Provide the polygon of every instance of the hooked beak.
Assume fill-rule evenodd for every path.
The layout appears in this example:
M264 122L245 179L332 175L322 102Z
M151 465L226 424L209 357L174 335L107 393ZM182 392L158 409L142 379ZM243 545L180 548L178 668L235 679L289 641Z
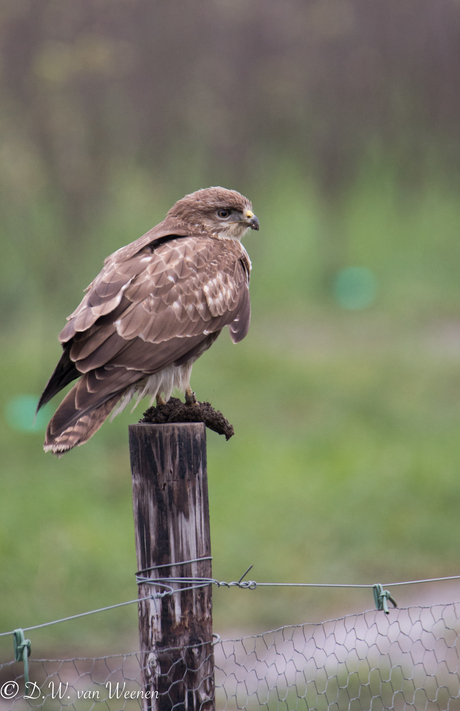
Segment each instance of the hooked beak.
M246 223L250 226L250 228L255 230L259 230L259 221L258 219L251 210L246 210L244 214L245 219Z

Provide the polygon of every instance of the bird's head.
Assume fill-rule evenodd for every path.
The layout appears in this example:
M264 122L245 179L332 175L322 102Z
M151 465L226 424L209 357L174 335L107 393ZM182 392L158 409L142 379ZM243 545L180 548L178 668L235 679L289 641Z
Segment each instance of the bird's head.
M236 191L218 187L212 187L197 191L186 196L177 202L168 213L167 217L173 217L186 224L224 238L240 239L249 228L259 230L259 221L252 211L252 204L248 199Z

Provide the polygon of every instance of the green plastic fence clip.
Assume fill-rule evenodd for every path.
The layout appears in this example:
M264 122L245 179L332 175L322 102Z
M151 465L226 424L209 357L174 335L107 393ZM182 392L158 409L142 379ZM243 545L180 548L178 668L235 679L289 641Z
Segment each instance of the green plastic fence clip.
M387 600L391 600L390 601L395 609L398 605L388 590L383 590L382 584L374 584L373 588L374 600L376 606L379 611L383 611L387 614L389 614Z
M14 642L15 661L24 663L24 679L25 685L29 685L29 678L28 657L31 651L31 642L29 639L25 639L23 629L20 628L13 631Z

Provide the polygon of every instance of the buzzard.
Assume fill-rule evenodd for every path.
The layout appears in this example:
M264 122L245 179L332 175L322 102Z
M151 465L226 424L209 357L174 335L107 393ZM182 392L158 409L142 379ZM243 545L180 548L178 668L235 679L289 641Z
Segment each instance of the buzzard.
M88 287L81 303L69 317L59 337L64 351L39 401L38 410L71 381L80 378L63 400L47 427L44 449L58 455L86 442L99 429L110 413L118 414L134 396L136 405L146 394L161 404L168 400L176 387L184 392L187 405L197 402L189 384L193 364L215 341L224 327L228 325L232 339L236 344L246 336L250 321L249 283L251 262L240 240L248 228L259 230L259 222L248 199L238 192L220 187L212 187L186 195L171 208L162 222L134 242L118 250L107 258L100 273Z

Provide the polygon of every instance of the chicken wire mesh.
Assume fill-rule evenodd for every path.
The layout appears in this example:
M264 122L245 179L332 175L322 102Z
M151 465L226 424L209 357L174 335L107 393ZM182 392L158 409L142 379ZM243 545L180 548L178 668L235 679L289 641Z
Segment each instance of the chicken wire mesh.
M379 711L385 709L427 711L460 711L459 641L460 623L460 602L439 605L410 607L392 610L389 615L375 610L318 623L282 627L273 631L237 639L217 640L213 646L215 665L215 706L218 711L248 709L330 711ZM28 700L24 694L24 671L21 664L13 661L0 666L0 711L24 711L31 708L84 711L98 710L121 711L143 708L143 671L142 654L59 660L30 659L29 666ZM179 706L171 700L174 695L170 690L158 695L158 701L149 702L153 707L185 709L186 705ZM171 668L165 677L177 680L177 670ZM190 679L190 669L184 668L183 680ZM182 663L187 657L187 650L183 650Z

